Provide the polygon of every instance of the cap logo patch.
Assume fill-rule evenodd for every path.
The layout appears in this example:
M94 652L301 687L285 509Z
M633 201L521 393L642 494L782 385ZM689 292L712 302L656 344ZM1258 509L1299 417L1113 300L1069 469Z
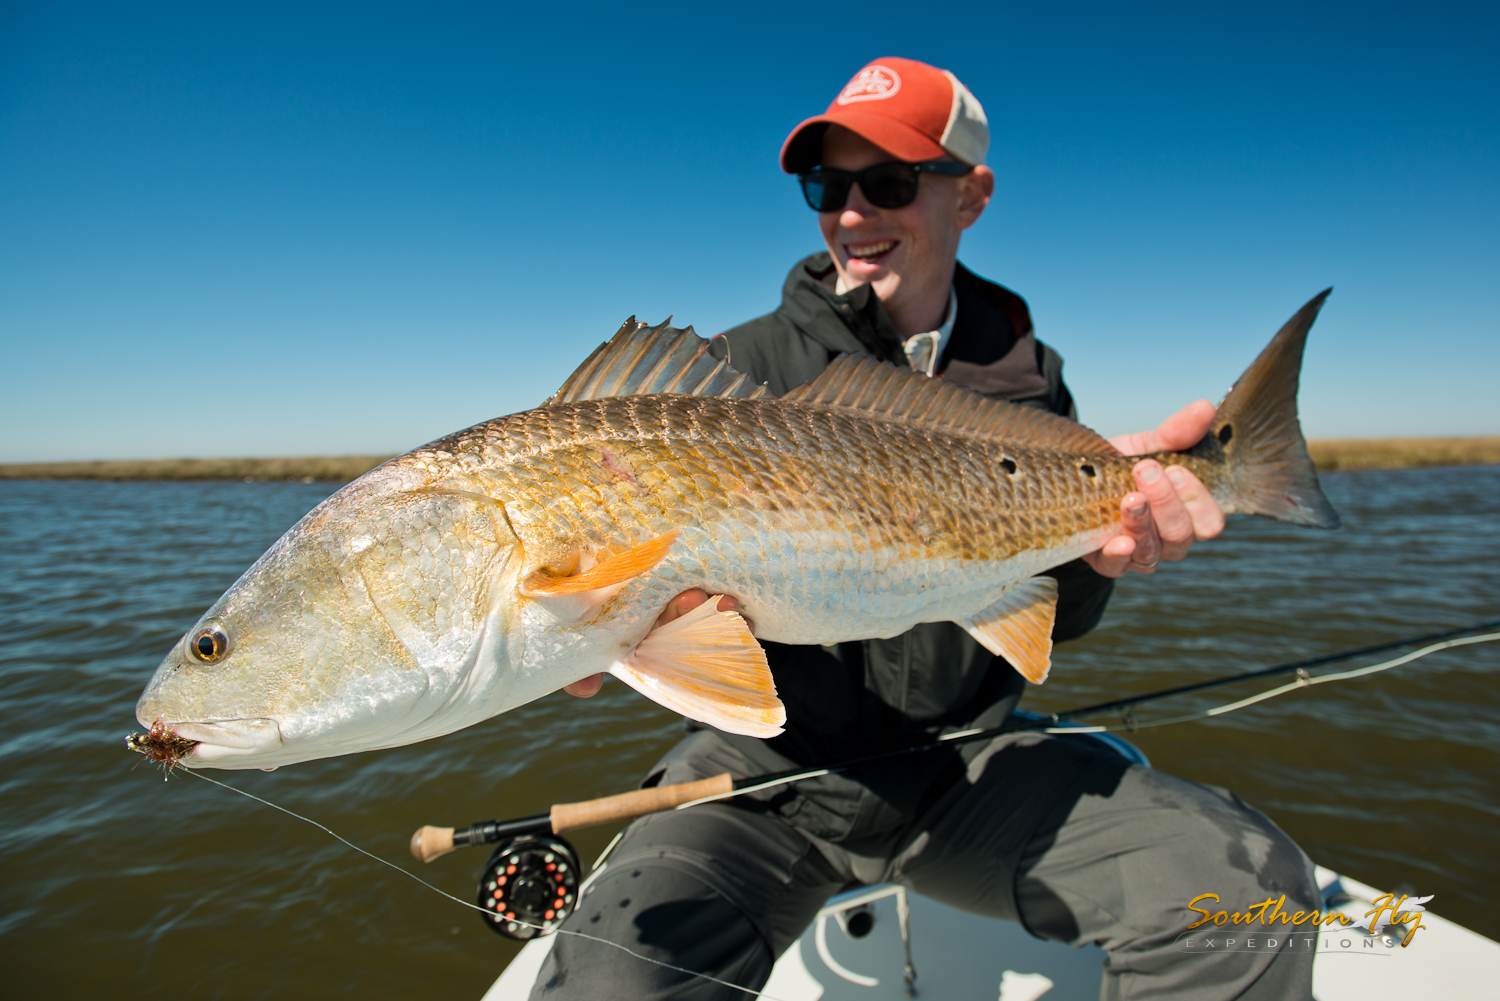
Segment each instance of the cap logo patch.
M837 98L836 103L842 106L861 101L882 100L892 97L901 90L901 78L895 70L880 64L873 64L861 70L846 86Z

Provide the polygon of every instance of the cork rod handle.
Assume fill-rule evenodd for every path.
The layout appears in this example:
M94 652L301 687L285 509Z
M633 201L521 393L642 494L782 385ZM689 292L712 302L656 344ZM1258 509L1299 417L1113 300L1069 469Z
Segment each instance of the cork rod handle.
M669 809L705 797L733 792L733 781L730 773L726 772L700 781L644 789L580 803L555 804L550 810L553 832L557 833L634 817Z
M455 850L454 837L454 828L443 828L432 826L423 826L412 835L409 846L412 855L424 863L428 863Z

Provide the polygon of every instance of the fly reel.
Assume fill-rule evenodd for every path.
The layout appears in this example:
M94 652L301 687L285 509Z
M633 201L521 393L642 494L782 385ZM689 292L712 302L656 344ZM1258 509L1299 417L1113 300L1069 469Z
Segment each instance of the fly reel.
M548 834L514 836L501 841L491 855L480 878L477 904L486 911L483 920L490 929L507 938L525 941L554 930L576 906L581 868L575 851L564 838Z

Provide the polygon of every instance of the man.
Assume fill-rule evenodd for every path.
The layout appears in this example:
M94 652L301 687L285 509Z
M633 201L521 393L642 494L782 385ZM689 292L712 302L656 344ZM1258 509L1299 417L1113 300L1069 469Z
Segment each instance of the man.
M895 881L964 910L1020 921L1034 935L1078 945L1095 941L1108 952L1101 997L1302 999L1310 996L1311 956L1270 953L1184 954L1172 943L1193 916L1186 902L1210 890L1242 907L1285 893L1287 912L1319 904L1311 863L1280 830L1233 795L1130 764L1090 740L1029 733L893 762L634 822L566 925L674 967L649 963L603 944L560 935L534 989L533 998L729 998L745 994L684 970L755 989L829 896L850 885ZM839 352L863 352L1026 405L1076 417L1058 356L1035 339L1025 301L957 264L958 237L983 214L995 181L983 163L990 137L982 108L952 74L914 61L888 57L863 68L823 114L798 125L782 147L782 167L799 178L828 248L793 267L779 309L718 338L732 366L780 393L815 377ZM737 777L843 759L925 742L946 731L998 725L1015 709L1025 683L1018 674L953 623L928 623L894 638L816 647L763 644L788 716L785 735L764 742L689 724L689 735L652 770L645 785L688 781L729 770ZM1086 633L1100 619L1115 578L1184 557L1194 540L1219 534L1224 514L1190 472L1147 460L1135 466L1138 489L1121 502L1125 533L1096 553L1051 571L1061 590L1053 638L1063 641ZM1153 431L1114 440L1126 455L1189 447L1207 431L1214 407L1200 400ZM708 599L691 590L669 603L666 622ZM568 688L584 698L598 691L598 678Z

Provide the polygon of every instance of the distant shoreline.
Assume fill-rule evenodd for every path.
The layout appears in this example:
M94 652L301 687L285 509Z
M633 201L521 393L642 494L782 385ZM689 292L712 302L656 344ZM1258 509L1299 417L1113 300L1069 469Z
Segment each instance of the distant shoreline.
M1368 469L1388 469L1500 463L1500 436L1477 436L1471 437L1390 438L1309 440L1308 445L1311 456L1321 472Z
M389 454L268 458L128 460L0 464L0 480L40 480L73 479L126 481L205 480L349 482L390 458ZM1500 436L1468 437L1332 439L1309 441L1309 450L1320 471L1405 468L1500 463Z
M128 481L248 480L253 481L304 481L349 482L393 456L387 455L354 455L275 458L174 459L156 460L117 460L8 464L0 464L0 480L39 480L72 479Z

